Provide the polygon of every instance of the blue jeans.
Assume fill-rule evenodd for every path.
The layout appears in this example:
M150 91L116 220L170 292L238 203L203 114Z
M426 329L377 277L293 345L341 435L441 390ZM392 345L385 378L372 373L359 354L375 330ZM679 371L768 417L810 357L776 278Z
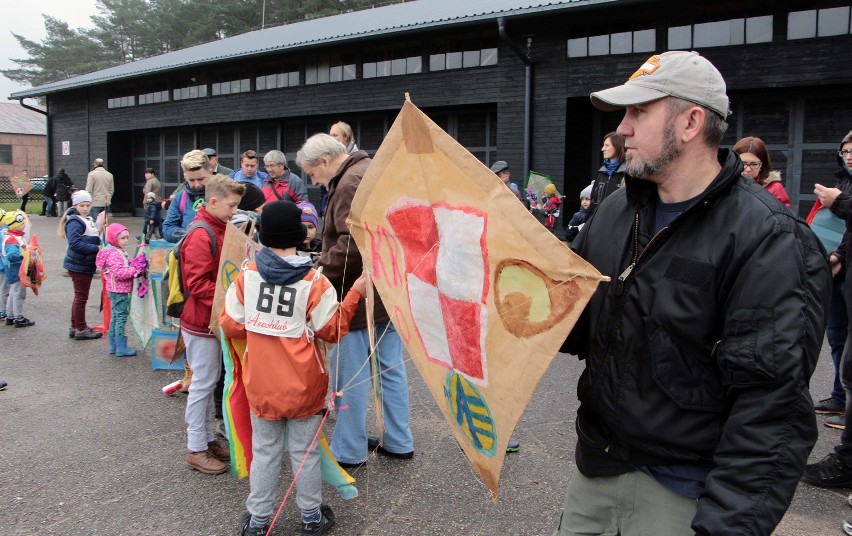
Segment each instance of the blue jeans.
M102 206L98 207L94 206L91 207L90 217L94 220L96 221L99 214L104 211L109 212L108 207Z
M372 386L370 365L367 361L370 355L367 329L351 331L343 337L331 353L330 361L331 385L335 391L342 391L343 395L334 401L338 412L330 448L337 460L346 463L360 463L366 461L368 455L366 425L367 410ZM402 358L402 347L400 338L392 324L378 324L376 328L376 338L381 338L377 348L381 385L384 428L383 447L391 452L404 453L413 451L414 446L410 427L409 398L406 368Z
M111 313L109 327L109 333L116 337L125 335L125 326L129 315L130 297L130 293L122 293L108 292L108 296L110 301Z
M848 317L845 300L846 286L844 282L835 280L833 282L829 313L826 328L826 333L831 352L835 372L833 388L830 397L845 405L846 395L840 380L840 367L844 346L847 340L848 324Z

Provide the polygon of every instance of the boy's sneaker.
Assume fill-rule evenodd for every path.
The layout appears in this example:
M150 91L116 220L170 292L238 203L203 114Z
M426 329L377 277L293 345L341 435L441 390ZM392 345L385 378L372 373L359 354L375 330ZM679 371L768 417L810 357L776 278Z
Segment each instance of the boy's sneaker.
M7 387L7 382L1 379L0 380L0 391L2 391L6 389Z
M843 525L843 529L845 533L846 534L852 536L852 520L844 520Z
M14 325L14 319L10 317L7 316L5 320L5 324L8 326L10 325Z
M251 522L251 513L245 512L241 519L239 527L239 534L242 536L265 536L270 525L267 524L261 527L251 527L250 520Z
M88 327L83 330L76 331L74 336L75 340L87 340L98 339L102 337L103 333L91 329Z
M845 414L845 405L833 397L829 397L818 402L814 407L816 413L823 414Z
M852 467L848 466L841 461L836 453L831 453L818 462L806 466L801 480L806 483L820 487L852 487Z
M506 451L508 453L515 453L519 451L520 449L520 443L517 439L513 438L510 438L507 444Z
M72 327L73 328L69 328L69 338L73 339L74 337L75 339L76 330Z
M302 536L314 536L324 534L334 526L335 520L333 512L330 506L323 503L320 508L321 513L319 521L309 523L301 522L301 532Z
M34 326L35 322L24 317L14 320L14 324L16 328L20 328Z
M823 419L823 424L828 427L841 430L845 430L846 424L846 419L845 414L841 415L829 415Z

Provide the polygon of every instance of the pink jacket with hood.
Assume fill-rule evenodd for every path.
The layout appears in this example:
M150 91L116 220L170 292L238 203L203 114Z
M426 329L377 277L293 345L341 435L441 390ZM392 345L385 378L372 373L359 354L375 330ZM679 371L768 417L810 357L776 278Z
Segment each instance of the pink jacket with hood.
M107 291L117 293L131 293L133 289L133 279L141 275L136 267L130 265L127 253L117 245L119 236L125 232L129 234L129 230L123 225L114 222L107 228L107 241L109 245L105 248L98 252L95 263L97 269L102 272Z

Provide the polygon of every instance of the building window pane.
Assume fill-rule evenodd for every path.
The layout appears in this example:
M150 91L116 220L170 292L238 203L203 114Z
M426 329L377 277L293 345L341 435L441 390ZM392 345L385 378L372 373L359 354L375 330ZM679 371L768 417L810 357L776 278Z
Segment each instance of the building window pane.
M668 28L668 50L687 50L692 47L692 27L688 25L686 26L674 27Z
M481 50L481 59L480 66L486 66L497 65L498 61L498 48L486 48Z
M633 32L633 52L650 52L656 50L656 32L653 28L648 30L642 30Z
M788 14L788 30L787 39L792 40L797 39L812 38L816 36L816 28L817 14L815 10L792 12Z
M632 52L632 32L621 32L617 33L610 34L610 50L611 54L627 54Z
M12 144L2 144L0 147L0 164L12 164ZM113 98L108 100L114 100Z
M567 54L568 57L584 57L588 55L587 46L587 38L583 37L583 38L568 39Z
M745 20L741 18L730 20L730 45L740 45L744 44L744 36Z
M416 56L414 57L410 57L406 59L407 64L406 69L408 74L414 74L422 72L422 56Z
M306 85L312 85L317 83L317 65L310 65L306 67L306 79L305 81Z
M402 75L406 74L406 61L403 57L403 59L395 59L391 61L391 72L390 74L395 76Z
M827 36L841 35L849 33L849 6L826 9L820 9L818 16L818 36L822 37Z
M343 66L331 66L329 74L329 82L338 82L343 80Z
M703 47L707 47L726 46L734 44L742 44L743 40L743 19L735 19L733 20L721 21L694 25L694 47L698 48Z
M474 50L470 51L463 51L463 67L475 67L480 65L480 50Z
M299 84L299 77L300 75L298 71L293 71L295 72L290 72L288 75L288 85L291 87L298 86Z
M371 78L376 78L376 62L363 63L363 73L362 75L364 79Z
M594 56L605 55L609 54L609 34L589 37L588 42L588 56Z
M445 54L441 53L442 54L434 54L430 55L429 66L430 71L440 71L445 70Z
M356 80L356 64L347 64L343 66L343 80Z
M328 83L330 80L330 58L324 55L318 63L317 80L318 83Z
M773 33L773 16L769 15L770 16L754 17L746 19L746 44L771 42Z
M462 67L463 63L463 56L462 52L451 52L446 54L446 69L458 69Z

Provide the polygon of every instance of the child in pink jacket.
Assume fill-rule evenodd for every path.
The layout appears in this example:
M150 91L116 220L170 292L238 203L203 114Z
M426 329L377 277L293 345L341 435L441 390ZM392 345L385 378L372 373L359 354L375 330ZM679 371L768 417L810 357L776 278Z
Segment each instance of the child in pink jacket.
M143 252L130 261L124 249L129 241L129 230L122 224L114 223L109 225L106 233L108 246L97 253L95 264L97 269L102 272L102 279L106 287L111 307L111 313L109 329L107 337L109 342L109 353L120 357L136 355L136 350L128 347L125 332L125 325L129 314L130 298L133 288L133 280L141 275L148 265Z

